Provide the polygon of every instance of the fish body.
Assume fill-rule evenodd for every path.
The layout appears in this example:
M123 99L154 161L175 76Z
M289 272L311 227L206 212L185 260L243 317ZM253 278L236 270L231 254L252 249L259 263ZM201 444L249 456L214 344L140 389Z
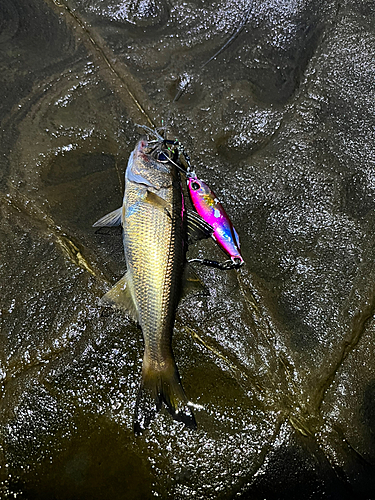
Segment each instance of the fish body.
M179 173L175 165L171 163L158 161L161 156L160 147L155 149L146 139L141 139L131 154L125 175L125 189L122 207L97 222L94 226L116 225L121 221L123 229L123 240L127 271L125 275L102 299L103 303L117 306L131 315L139 324L143 333L145 347L142 368L142 378L138 394L134 418L134 430L136 434L142 433L148 426L164 402L174 419L184 422L189 427L196 427L195 419L182 386L172 350L171 342L176 310L181 294L187 246L187 219Z
M212 237L237 266L242 265L244 262L240 249L240 242L239 237L229 217L214 192L210 189L208 185L194 175L190 175L187 180L189 192L192 202L199 215L213 228Z

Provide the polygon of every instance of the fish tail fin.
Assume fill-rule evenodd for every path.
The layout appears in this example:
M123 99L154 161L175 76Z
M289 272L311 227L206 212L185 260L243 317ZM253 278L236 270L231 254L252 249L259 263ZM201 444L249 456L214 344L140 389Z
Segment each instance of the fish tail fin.
M143 369L142 379L137 398L134 419L134 431L135 435L142 434L156 416L160 410L164 401L169 412L174 419L184 423L187 427L195 429L197 427L194 415L188 404L188 400L182 387L177 367L174 363L163 370Z

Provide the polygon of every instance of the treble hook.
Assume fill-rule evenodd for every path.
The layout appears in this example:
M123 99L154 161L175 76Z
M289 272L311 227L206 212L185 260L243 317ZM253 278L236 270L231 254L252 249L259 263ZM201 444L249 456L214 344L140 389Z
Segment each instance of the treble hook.
M237 269L241 267L243 264L238 258L228 260L223 262L219 262L207 259L201 259L195 258L197 259L192 259L188 260L188 263L196 263L201 265L205 265L209 267L213 267L218 269L225 270Z

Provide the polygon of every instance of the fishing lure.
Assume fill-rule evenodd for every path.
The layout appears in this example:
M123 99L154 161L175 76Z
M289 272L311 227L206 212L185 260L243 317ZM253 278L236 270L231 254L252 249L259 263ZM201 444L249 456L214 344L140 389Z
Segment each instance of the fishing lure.
M220 263L206 259L193 259L189 262L195 262L222 269L229 269L239 267L244 264L244 260L241 254L239 237L229 217L213 191L209 187L206 183L196 177L194 172L187 173L187 182L190 196L193 204L198 213L213 229L212 237L217 244L230 256L230 260Z

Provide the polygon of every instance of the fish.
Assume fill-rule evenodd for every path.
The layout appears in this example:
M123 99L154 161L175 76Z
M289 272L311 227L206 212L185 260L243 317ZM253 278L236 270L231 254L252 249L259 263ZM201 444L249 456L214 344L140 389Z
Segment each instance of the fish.
M187 184L192 203L199 215L213 228L212 237L219 246L230 258L234 267L240 267L245 263L241 253L239 236L224 208L215 194L207 184L198 178L193 171L187 176Z
M140 139L130 155L125 175L125 188L122 206L97 221L93 226L97 227L122 225L124 251L127 269L125 275L101 298L101 304L114 306L128 314L141 326L144 340L144 349L141 381L136 401L133 428L136 435L142 434L154 419L164 403L174 419L193 429L197 427L196 420L182 385L171 344L177 306L183 294L182 290L202 290L202 282L187 264L186 255L189 240L211 237L212 229L194 210L187 211L179 172L185 170L179 163L178 142L164 140L156 131L156 140Z

